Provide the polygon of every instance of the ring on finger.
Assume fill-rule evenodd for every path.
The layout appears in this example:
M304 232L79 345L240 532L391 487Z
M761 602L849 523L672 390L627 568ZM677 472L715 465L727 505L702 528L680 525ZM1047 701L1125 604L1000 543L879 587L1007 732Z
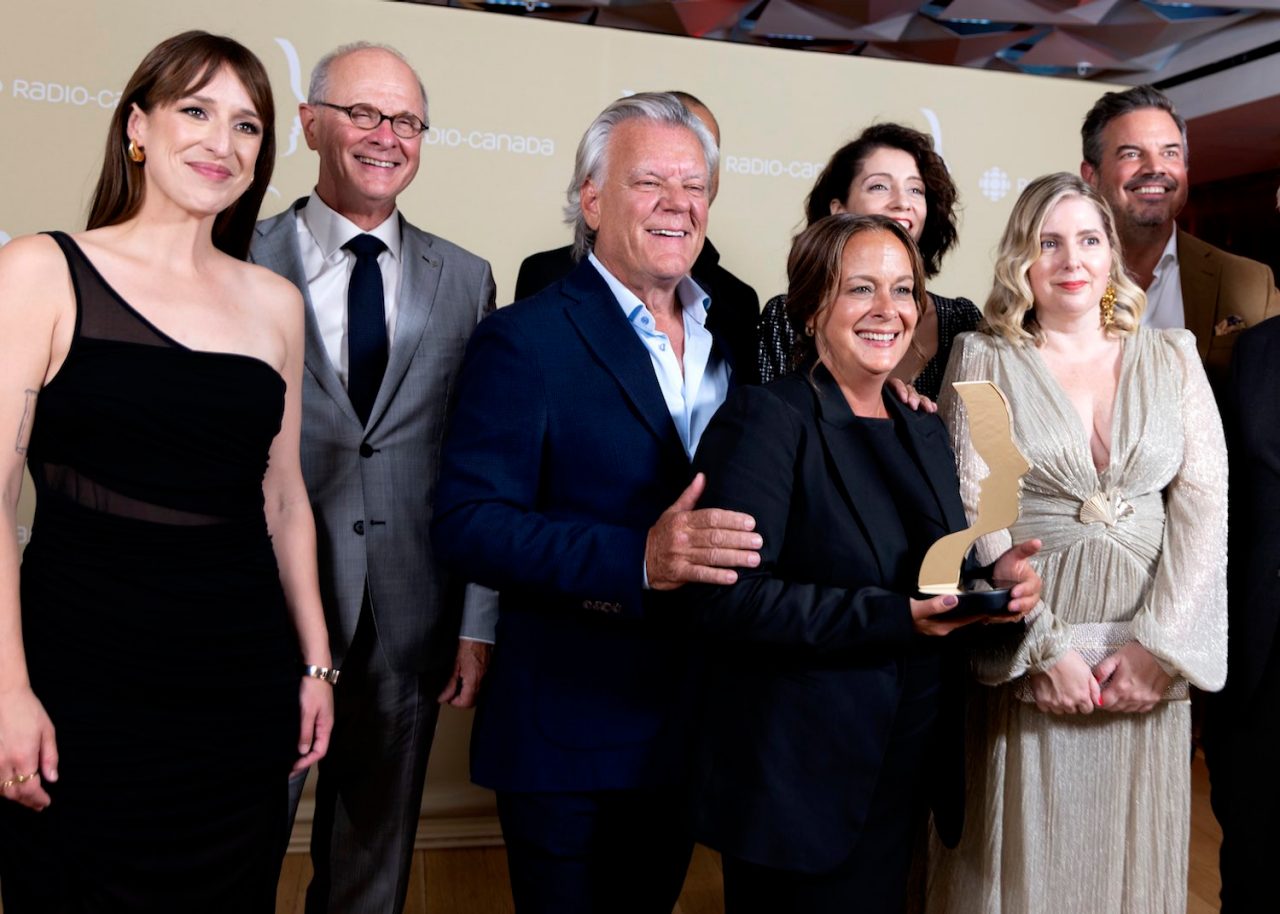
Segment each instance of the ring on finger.
M10 787L20 785L36 778L37 774L36 772L26 775L17 775L0 782L0 790L6 789Z

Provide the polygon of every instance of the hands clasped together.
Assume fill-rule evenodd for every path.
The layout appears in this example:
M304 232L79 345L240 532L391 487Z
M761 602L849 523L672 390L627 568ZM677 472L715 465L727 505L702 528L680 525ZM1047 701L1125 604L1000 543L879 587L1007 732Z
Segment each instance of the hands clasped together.
M1097 709L1119 712L1144 712L1152 710L1161 699L1173 680L1151 653L1138 642L1129 642L1091 669L1078 651L1070 650L1048 671L1031 675L1030 680L1037 707L1042 711L1057 714L1088 714Z

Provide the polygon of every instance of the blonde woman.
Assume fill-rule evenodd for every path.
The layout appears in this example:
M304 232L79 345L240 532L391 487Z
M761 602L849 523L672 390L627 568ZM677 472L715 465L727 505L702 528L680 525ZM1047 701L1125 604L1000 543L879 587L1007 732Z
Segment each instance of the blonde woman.
M1064 172L1033 181L1018 200L1001 243L983 332L960 337L946 380L993 379L1009 396L1019 443L1033 465L1024 481L1021 518L1010 532L986 537L979 558L996 556L1013 540L1039 538L1045 547L1034 561L1044 580L1043 600L1004 650L977 656L978 693L970 703L966 831L955 852L936 847L930 874L929 911L1003 914L1185 911L1190 792L1187 756L1190 728L1187 682L1211 691L1222 687L1226 669L1225 563L1226 462L1221 423L1190 332L1139 327L1145 296L1126 276L1109 208L1084 181ZM963 409L945 383L942 405L957 455L962 494L969 510L987 469L969 444Z

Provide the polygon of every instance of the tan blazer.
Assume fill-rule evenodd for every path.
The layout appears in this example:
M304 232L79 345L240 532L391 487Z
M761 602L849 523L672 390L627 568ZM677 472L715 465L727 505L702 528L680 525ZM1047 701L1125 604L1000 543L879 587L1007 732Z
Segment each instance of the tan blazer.
M1276 288L1271 269L1260 262L1228 253L1179 230L1177 245L1186 328L1194 333L1199 353L1215 390L1225 381L1238 332L1216 333L1215 326L1233 315L1244 320L1242 328L1254 326L1266 319L1280 313L1280 293Z

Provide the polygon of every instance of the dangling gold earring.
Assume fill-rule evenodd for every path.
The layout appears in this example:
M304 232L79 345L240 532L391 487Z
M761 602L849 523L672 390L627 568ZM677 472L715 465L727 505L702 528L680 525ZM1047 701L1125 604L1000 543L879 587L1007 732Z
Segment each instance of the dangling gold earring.
M1106 328L1111 326L1114 321L1114 307L1117 300L1117 291L1113 284L1109 283L1101 298L1099 304L1102 327Z
M144 149L138 145L135 139L130 138L127 150L128 159L136 164L142 164L146 157Z

